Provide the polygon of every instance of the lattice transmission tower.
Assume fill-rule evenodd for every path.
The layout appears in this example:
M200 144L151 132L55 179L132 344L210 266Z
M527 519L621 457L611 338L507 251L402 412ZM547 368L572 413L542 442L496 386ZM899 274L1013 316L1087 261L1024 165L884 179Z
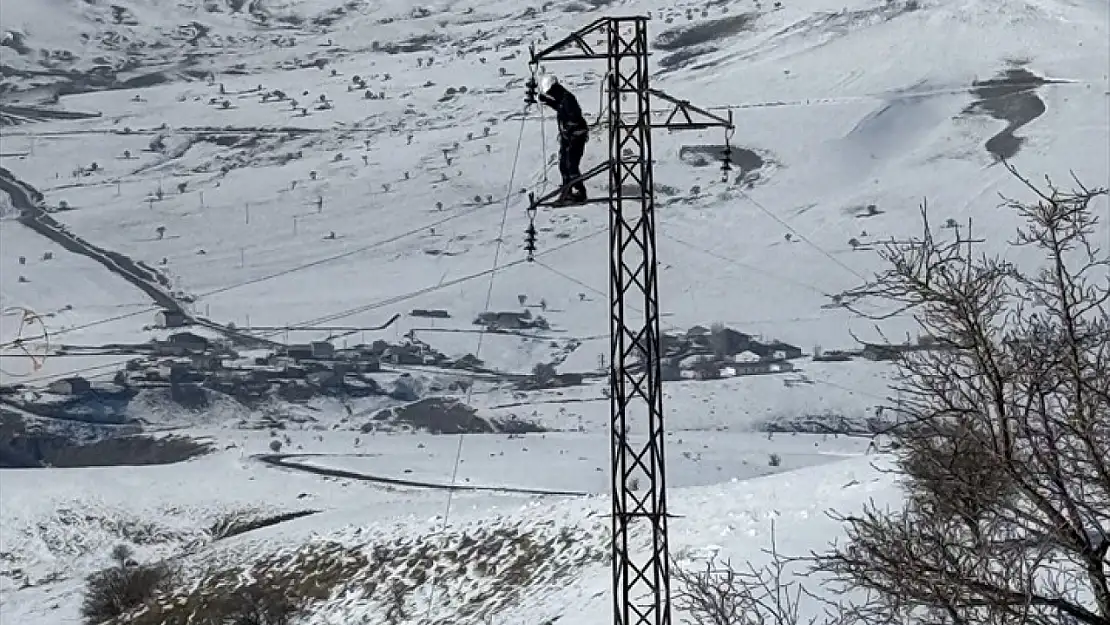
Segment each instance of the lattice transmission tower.
M601 18L540 51L532 49L530 62L533 76L527 101L534 101L534 79L538 64L559 60L606 60L608 65L607 83L608 160L584 173L578 180L583 181L608 173L608 196L591 200L608 204L610 245L610 385L612 456L612 552L614 625L671 625L662 384L660 369L661 344L657 268L653 165L651 133L653 129L690 130L718 127L726 129L722 168L727 176L731 156L728 143L733 127L731 113L723 118L649 87L647 16ZM529 259L535 248L534 218L537 207L547 205L560 192L556 191L541 197L530 196L528 243ZM669 104L669 111L651 111L653 97ZM636 534L643 529L650 545L645 549L636 544Z

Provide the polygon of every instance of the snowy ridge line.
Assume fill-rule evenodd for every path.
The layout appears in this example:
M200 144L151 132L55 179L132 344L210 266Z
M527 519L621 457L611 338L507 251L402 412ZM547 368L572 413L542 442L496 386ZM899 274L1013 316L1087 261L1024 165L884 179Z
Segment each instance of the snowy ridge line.
M342 456L342 454L258 454L250 457L264 464L275 467L310 473L323 476L335 477L388 485L454 492L462 491L471 492L487 492L549 496L580 497L590 497L594 494L578 491L568 491L471 485L447 484L369 475L341 469L327 468L288 460L292 458L301 458Z
M9 170L0 167L0 189L8 193L13 203L21 212L20 222L71 252L89 257L103 265L110 271L122 277L144 292L159 305L167 309L184 312L178 301L151 283L149 278L153 277L149 272L147 277L141 275L137 264L133 267L125 267L108 252L66 231L62 225L47 214L42 205L43 195L29 185L15 177Z
M792 100L772 100L700 107L708 111L729 111L770 108L801 108L809 106L829 106L855 104L874 101L896 102L945 95L955 95L967 93L974 87L970 85L964 87L955 87L914 91L886 91L855 95L796 99ZM1080 86L1091 87L1105 84L1104 82L1090 79L1062 79L1046 78L1044 82L1020 82L1006 83L1014 88L1040 88L1054 86ZM673 111L669 109L650 110L649 115L656 116L670 115ZM595 124L599 127L608 127L608 120L603 114ZM529 121L543 121L542 115L525 115ZM34 133L27 131L19 133L24 136ZM509 119L516 119L518 114L512 114Z
M306 135L340 132L349 133L362 133L403 132L392 127L372 127L336 126L315 128L309 127L278 127L200 126L194 127L187 126L176 128L157 128L122 130L114 128L97 128L47 131L25 130L6 131L5 135L11 137L59 137L83 135L172 135L190 133L211 133L260 135L279 134ZM974 86L970 85L963 87L953 87L912 91L884 91L854 95L738 103L701 107L708 111L730 111L769 108L786 108L845 105L878 100L892 102L944 95L956 95L966 93ZM1014 88L1038 88L1067 86L1086 87L1104 85L1103 81L1091 79L1046 78L1044 82L1021 82L1007 83ZM542 121L542 116L513 111L506 116L506 120ZM97 118L103 115L67 111L56 113L74 120ZM412 134L441 133L448 127L430 127L410 129L405 131ZM671 114L671 109L650 110L649 115L661 116ZM601 115L595 126L606 127L608 123ZM26 123L37 120L25 119Z
M66 230L62 224L50 216L42 206L43 198L41 193L16 177L7 168L0 168L0 189L8 193L13 203L21 212L20 222L39 234L53 241L70 252L85 256L95 261L141 290L154 300L156 307L180 313L197 324L219 332L240 343L272 345L278 344L235 331L210 320L193 316L178 300L154 284L161 275L124 255L101 248Z

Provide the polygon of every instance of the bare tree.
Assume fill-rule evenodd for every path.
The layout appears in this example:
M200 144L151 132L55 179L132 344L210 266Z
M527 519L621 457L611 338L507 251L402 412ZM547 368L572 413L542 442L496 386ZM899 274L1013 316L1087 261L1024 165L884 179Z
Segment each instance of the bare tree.
M831 620L826 616L802 616L803 599L810 595L797 579L793 560L778 554L774 528L772 524L771 546L766 552L772 560L765 567L757 568L749 563L743 568L734 568L731 562L710 557L700 569L684 569L676 562L672 568L672 579L675 583L672 593L673 606L680 616L690 625L791 625L810 624Z
M1107 194L1106 189L1059 190L1050 180L1040 189L1006 165L1033 195L1030 202L1005 201L1026 222L1011 245L1040 251L1046 263L1036 272L1002 259L977 255L969 232L957 230L953 241L934 240L924 208L925 233L921 239L886 245L880 254L890 266L870 283L845 295L849 308L876 297L914 315L926 335L937 338L929 350L907 350L898 360L899 426L889 434L900 448L896 470L904 475L908 496L904 507L893 513L872 507L845 519L849 540L818 558L818 568L838 578L841 591L864 592L868 610L857 621L913 623L1059 625L1067 624L1110 625L1110 259L1095 247L1098 208Z

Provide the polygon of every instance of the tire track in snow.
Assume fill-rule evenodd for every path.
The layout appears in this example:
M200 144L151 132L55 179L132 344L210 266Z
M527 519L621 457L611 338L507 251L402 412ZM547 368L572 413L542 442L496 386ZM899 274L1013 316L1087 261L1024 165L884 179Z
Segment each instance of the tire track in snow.
M341 454L260 454L251 457L256 460L269 466L303 472L322 476L348 479L386 485L434 490L464 492L485 492L547 496L585 497L592 494L587 492L469 485L459 484L455 485L371 475L340 469L321 467L290 460L298 458L314 458L345 457Z

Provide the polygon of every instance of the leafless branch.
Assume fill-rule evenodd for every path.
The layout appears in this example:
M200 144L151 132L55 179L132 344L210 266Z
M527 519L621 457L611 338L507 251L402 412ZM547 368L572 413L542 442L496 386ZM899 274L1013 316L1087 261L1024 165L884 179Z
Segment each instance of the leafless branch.
M880 255L888 266L874 280L845 294L845 305L858 312L869 299L893 305L895 311L874 318L911 312L925 334L937 338L939 349L904 350L897 361L898 427L891 431L908 495L904 508L893 513L872 508L846 518L849 542L818 558L818 570L835 575L845 591L867 592L870 617L903 623L1058 625L1062 623L1110 625L1110 263L1110 258L1095 245L1098 221L1096 201L1106 201L1107 189L1090 189L1077 182L1074 191L1062 191L1049 180L1040 188L1005 164L1033 195L1031 201L1004 200L1026 222L1011 245L1041 251L1044 263L1035 272L1005 259L978 254L969 229L944 242L932 237L924 205L922 238L885 246Z

